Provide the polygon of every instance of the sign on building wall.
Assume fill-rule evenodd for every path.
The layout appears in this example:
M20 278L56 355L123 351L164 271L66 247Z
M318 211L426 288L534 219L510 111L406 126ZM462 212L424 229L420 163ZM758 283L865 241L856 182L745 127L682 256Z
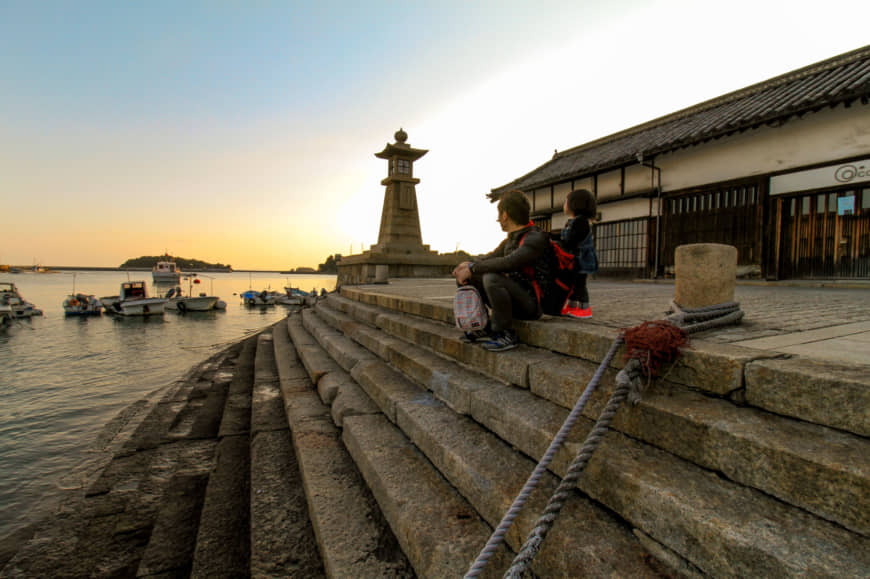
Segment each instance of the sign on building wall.
M793 192L861 183L870 181L870 157L862 160L776 176L770 178L770 195L779 195Z

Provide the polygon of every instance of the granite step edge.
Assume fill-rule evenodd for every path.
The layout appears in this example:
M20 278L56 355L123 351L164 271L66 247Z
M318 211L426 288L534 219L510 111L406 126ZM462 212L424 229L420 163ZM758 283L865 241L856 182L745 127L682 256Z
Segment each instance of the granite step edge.
M374 498L341 440L340 431L330 414L330 408L321 401L315 389L301 363L291 342L285 325L274 332L275 354L282 388L283 404L302 478L309 511L327 577L414 577L413 570ZM378 412L374 405L369 401L370 413Z
M228 392L219 428L214 467L209 475L202 506L190 574L191 577L209 577L217 575L248 576L250 569L251 554L250 527L251 410L258 337L254 335L245 339ZM246 530L240 534L239 529Z
M259 335L255 360L251 412L250 467L250 575L256 577L271 577L296 575L310 577L323 576L323 564L317 547L299 467L284 409L284 400L280 390L273 335L284 330L280 322Z

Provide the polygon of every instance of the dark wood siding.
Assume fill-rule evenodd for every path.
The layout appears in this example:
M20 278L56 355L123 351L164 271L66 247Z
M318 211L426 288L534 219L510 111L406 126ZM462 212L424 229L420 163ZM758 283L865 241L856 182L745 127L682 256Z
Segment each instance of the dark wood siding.
M780 235L778 253L779 257L778 272L780 278L870 278L870 188L830 190L779 198L772 201L779 219Z
M761 244L762 218L761 185L755 182L743 182L667 197L663 203L660 263L665 268L673 268L675 250L678 245L698 243L719 243L735 246L738 251L738 266L761 266Z

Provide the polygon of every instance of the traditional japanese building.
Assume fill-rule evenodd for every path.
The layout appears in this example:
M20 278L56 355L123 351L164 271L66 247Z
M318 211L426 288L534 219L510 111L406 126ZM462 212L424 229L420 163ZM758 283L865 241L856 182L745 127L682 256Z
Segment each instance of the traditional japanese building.
M554 155L552 160L509 183L492 190L488 197L494 202L507 190L519 189L529 196L534 221L544 229L558 231L568 218L561 212L566 195L575 188L586 188L596 195L599 213L595 230L601 273L653 277L672 274L676 245L710 242L732 244L738 248L738 274L773 279L804 278L870 278L870 50L868 46L771 79Z

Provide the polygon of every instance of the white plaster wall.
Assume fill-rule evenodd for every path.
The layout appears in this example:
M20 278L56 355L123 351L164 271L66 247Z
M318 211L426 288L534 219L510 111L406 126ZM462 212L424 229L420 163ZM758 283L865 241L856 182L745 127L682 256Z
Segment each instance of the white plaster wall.
M534 191L533 211L538 211L552 207L551 206L551 201L550 188L548 187L541 188Z
M636 198L613 203L599 204L598 210L601 214L601 222L609 222L648 216L654 215L655 199L653 202L653 212L650 211L650 200L647 198Z
M653 189L653 185L650 174L652 170L648 167L639 164L625 169L625 194L648 192Z
M621 171L619 169L598 175L598 197L599 201L610 199L618 198L621 193L620 187L621 179Z
M594 193L594 180L591 176L586 178L578 179L573 180L573 186L572 190L579 189L585 189L589 191ZM564 198L562 202L564 203Z
M765 127L659 156L655 162L662 170L662 187L664 191L673 191L722 181L798 168L808 165L870 154L870 106L858 103L848 108L841 106L835 109L825 109L788 122L777 128Z

